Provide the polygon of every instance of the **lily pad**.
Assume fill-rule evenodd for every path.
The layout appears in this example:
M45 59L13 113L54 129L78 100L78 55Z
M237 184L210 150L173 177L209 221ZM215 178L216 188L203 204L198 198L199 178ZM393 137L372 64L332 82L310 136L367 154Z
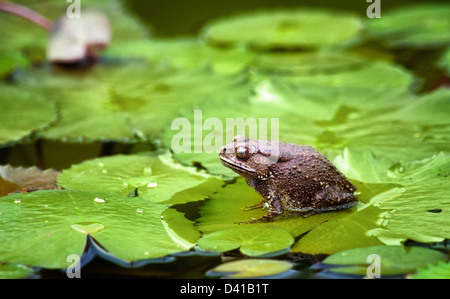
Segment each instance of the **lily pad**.
M2 95L2 101L0 101L0 118L2 121L2 125L0 129L0 147L12 143L16 142L28 136L33 133L46 128L53 124L57 119L57 114L55 106L52 102L41 96L33 93L23 88L19 88L2 84L0 87L0 92Z
M288 249L294 241L293 237L285 230L271 226L250 226L246 227L238 227L217 231L203 236L197 243L199 248L208 251L225 252L239 248L243 254L254 257L269 254Z
M225 17L214 21L204 28L203 35L207 42L213 45L228 45L243 44L252 48L267 50L274 49L289 49L316 48L345 43L355 39L363 28L363 24L360 18L352 14L346 12L305 8L295 8L293 9L281 9L269 11L263 11Z
M450 202L447 195L449 191L448 184L450 169L450 158L448 154L441 153L431 158L404 164L393 164L384 171L378 170L379 181L391 182L393 188L372 199L370 203L382 210L377 221L380 227L366 232L367 234L375 236L385 244L400 244L409 239L421 242L438 242L450 237L448 226L449 212L446 206ZM354 153L347 156L347 162L350 168L359 172L358 176L360 180L373 180L373 171L368 168L364 168L364 155ZM350 178L355 175L349 174ZM438 212L433 213L436 208Z
M23 265L17 264L4 264L0 265L0 279L21 279L28 278L33 275L34 271L32 268Z
M318 52L295 52L279 53L275 52L261 53L255 56L254 62L252 64L252 71L271 76L316 76L319 74L333 74L362 68L366 65L367 61L361 57L356 55L343 52L331 51L322 51Z
M446 255L442 254L441 252L425 248L417 247L391 246L374 246L370 247L362 247L336 253L326 258L322 263L328 271L336 273L351 274L365 275L370 271L369 275L374 271L370 266L378 260L380 262L379 273L381 277L403 274L413 272L418 268L433 264L446 259ZM321 268L321 264L319 266L315 268Z
M450 46L444 53L442 57L438 63L438 66L443 69L447 73L445 74L450 75Z
M368 32L372 37L386 41L389 46L408 48L429 48L438 47L450 44L450 21L448 17L450 10L450 5L442 3L426 3L407 6L383 13L382 18L376 19L372 19L367 22Z
M60 121L54 126L41 134L42 138L70 142L105 141L114 141L128 143L140 141L148 141L157 136L177 118L182 110L191 110L195 105L217 93L227 93L229 89L240 88L243 79L215 74L205 68L186 71L179 71L163 65L148 65L137 61L125 64L115 65L103 65L92 69L69 72L55 67L29 71L21 73L18 81L36 92L45 94L56 103L61 115ZM78 93L72 92L75 87Z
M242 260L234 261L222 264L210 270L207 274L213 276L217 275L221 275L230 278L251 278L264 277L276 275L283 273L287 271L292 268L292 264L290 262L277 260L263 259L246 259Z
M0 223L3 233L0 242L0 261L11 263L17 263L48 268L64 268L68 266L67 257L71 254L81 255L84 249L86 241L86 235L89 234L109 252L118 258L129 261L134 261L159 257L186 250L194 245L187 241L180 242L169 234L161 219L161 213L168 207L134 197L98 192L94 192L59 190L46 190L23 194L14 194L0 199ZM185 220L184 225L189 225L189 221Z
M222 181L192 167L184 167L171 161L170 153L164 155L156 156L148 154L132 155L119 155L88 160L80 164L74 165L69 169L63 171L58 178L58 185L66 189L87 191L101 193L107 193L135 197L156 203L183 203L191 201L203 200L211 193L215 192L222 185Z
M104 55L113 58L119 58L128 59L131 57L144 59L151 63L165 63L176 69L195 69L207 67L216 73L233 74L244 70L247 66L251 64L255 54L240 48L217 48L209 47L203 42L196 37L173 37L169 38L157 37L136 40L116 45L111 49L107 50Z
M442 262L440 262L436 264L430 264L425 267L421 268L418 269L416 274L413 274L409 276L409 278L420 279L450 279L450 263L441 261Z

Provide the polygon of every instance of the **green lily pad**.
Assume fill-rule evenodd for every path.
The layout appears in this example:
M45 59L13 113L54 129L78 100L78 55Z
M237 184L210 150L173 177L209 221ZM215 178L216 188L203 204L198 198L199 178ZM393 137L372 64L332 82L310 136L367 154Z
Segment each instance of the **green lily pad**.
M386 41L389 46L407 48L405 47L428 48L438 47L450 44L450 22L448 16L450 12L450 5L442 3L426 3L407 6L403 7L384 13L382 18L369 20L367 23L369 34L375 38Z
M345 12L303 8L295 8L291 9L281 9L269 11L263 11L225 17L214 21L204 28L203 35L207 42L213 45L228 45L243 44L258 49L290 49L313 48L346 43L356 38L363 27L362 21L355 15Z
M336 253L326 258L322 263L324 266L341 266L339 267L327 267L328 271L339 273L365 275L370 271L374 271L369 267L377 259L380 263L379 274L383 277L385 276L409 273L421 267L434 264L438 262L446 259L446 255L442 254L441 252L425 248L417 247L391 246L373 246L369 247L365 247L352 249Z
M11 74L12 74L15 69L27 67L29 65L29 61L24 57L23 53L18 53L16 52L12 53L8 52L3 49L0 49L0 77L5 77Z
M430 264L425 267L417 269L417 273L415 274L410 275L409 278L418 279L450 279L450 263L441 261L442 262L440 262L436 264Z
M171 237L161 219L161 213L167 209L166 205L159 205L139 198L109 193L60 190L46 190L23 194L15 194L0 198L0 223L3 233L0 242L0 260L9 263L17 263L48 268L64 268L68 266L67 257L71 254L81 255L85 246L87 233L91 236L104 248L113 255L120 259L131 261L160 257L173 253L187 250L194 245L188 241ZM185 219L184 226L189 226L189 221Z
M66 190L39 191L22 194L14 194L0 198L0 224L7 233L1 238L0 260L11 263L18 263L49 268L67 267L66 257L70 254L82 254L88 233L107 251L118 258L127 261L133 261L164 256L173 253L187 250L193 247L199 236L199 232L193 228L193 223L185 218L183 214L173 211L166 211L170 204L177 204L204 199L221 187L223 181L191 168L184 167L172 161L169 154L157 156L146 154L125 156L121 155L89 160L65 170L58 178L58 184ZM39 247L43 254L38 254L33 250L34 246Z
M240 88L242 79L238 78L215 74L205 68L186 71L178 71L163 65L149 65L141 63L131 63L115 65L103 65L89 70L68 72L58 68L49 68L23 72L19 77L19 82L27 86L35 92L45 94L56 103L61 115L60 120L56 125L39 135L46 139L74 142L101 141L115 141L129 143L139 141L148 141L157 136L166 128L170 128L171 124L180 114L181 110L191 110L197 103L210 98L212 94L221 93L227 93L229 89ZM75 87L78 93L72 92Z
M450 163L450 155L441 153L429 159L414 163L404 165L405 173L399 177L404 187L399 189L397 194L388 198L380 198L376 206L385 211L381 216L379 221L382 227L369 231L368 234L374 235L385 244L400 244L409 239L421 242L439 242L444 240L450 238L449 222L450 212L447 207L450 201L447 195L450 191L449 185Z
M445 71L447 75L450 75L450 46L444 53L441 59L439 60L438 65L441 68Z
M292 268L292 264L286 261L275 260L265 259L246 259L242 260L234 261L222 264L208 271L209 275L222 275L228 278L253 278L271 276L275 275L280 274L287 271Z
M277 227L269 226L242 226L244 227L239 227L221 230L205 235L197 242L198 248L209 251L224 252L240 248L240 250L243 254L254 257L268 254L288 249L294 241L293 237L286 231Z
M158 38L154 37L149 39L140 39L114 46L106 51L104 55L113 58L131 58L129 57L141 58L151 63L165 63L176 69L196 69L204 67L209 67L213 72L218 73L231 74L241 71L250 64L253 59L255 54L240 48L225 49L208 47L205 43L201 41L196 37L184 37Z
M375 236L385 244L400 244L409 239L421 242L438 242L450 237L448 226L449 212L446 206L449 202L447 195L449 191L450 155L442 153L431 158L404 164L393 163L383 171L381 167L376 171L379 181L389 182L393 184L389 191L381 193L369 202L384 212L379 214L377 221L380 227L367 231L368 235ZM346 155L348 168L354 171L348 174L350 178L355 177L363 181L367 178L368 181L373 180L375 172L368 167L364 167L364 161L368 155L354 153ZM339 161L337 164L342 165ZM384 165L388 165L385 161Z
M4 264L0 265L0 279L20 279L29 278L34 272L35 271L31 268L23 265L17 264Z
M271 52L255 55L255 59L252 65L252 71L271 76L275 75L282 76L316 76L319 74L333 74L362 68L366 65L367 61L361 57L353 54L345 53L341 53L334 51L323 51L319 52L305 52L283 53Z
M0 87L0 92L2 95L2 101L0 101L0 117L2 124L0 131L0 147L20 140L28 136L33 133L46 128L53 124L57 119L57 113L54 104L45 98L24 89L2 84Z
M450 122L445 112L448 108L450 103L450 92L445 89L440 89L416 98L410 98L400 107L381 113L375 113L371 115L361 115L350 120L345 123L328 126L324 132L316 138L320 147L340 149L346 147L360 151L370 151L377 155L399 162L411 160L424 159L440 152L448 150L450 127ZM408 150L412 148L416 149L414 151Z
M222 186L222 181L203 172L198 172L192 167L184 167L171 161L170 153L158 156L146 155L119 155L89 160L65 170L58 176L58 185L66 189L115 194L126 196L133 196L156 203L169 203L174 204L205 199L209 193L213 193Z

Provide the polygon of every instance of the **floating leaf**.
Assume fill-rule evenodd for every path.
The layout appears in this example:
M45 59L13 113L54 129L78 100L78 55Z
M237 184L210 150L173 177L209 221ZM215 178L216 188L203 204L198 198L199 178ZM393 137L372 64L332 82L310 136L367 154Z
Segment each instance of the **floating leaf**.
M438 66L441 68L443 68L447 75L450 75L450 46L444 53L444 54L438 63Z
M242 260L234 261L222 264L210 270L207 274L212 275L222 275L228 278L253 278L271 276L280 274L285 272L292 268L292 264L286 261L275 260L265 259L246 259Z
M19 77L21 83L30 87L33 91L46 94L56 103L61 115L61 119L56 125L42 133L41 136L46 139L74 142L99 141L111 141L126 142L147 141L161 133L163 129L170 128L171 124L179 115L181 110L192 110L193 106L217 93L227 93L234 88L242 88L242 79L221 75L217 75L206 69L199 69L183 72L168 68L163 65L156 65L152 66L140 63L130 63L122 66L103 65L87 71L73 71L69 72L55 67L47 69L33 70L22 73ZM73 88L77 88L77 93L72 92Z
M0 267L0 279L20 279L29 278L34 272L35 271L31 268L23 265L17 264L1 264Z
M381 19L372 19L367 22L369 34L374 37L386 41L388 45L396 47L404 47L431 48L450 44L450 22L448 16L450 13L450 5L442 3L428 3L424 4L419 4L403 7L384 13Z
M173 253L186 250L193 246L190 242L173 239L161 220L161 213L168 207L134 197L97 192L57 190L48 190L22 194L15 194L0 198L0 223L3 232L0 241L0 260L10 263L18 263L49 268L64 268L68 266L67 257L71 254L76 254L80 256L84 249L86 241L86 234L89 234L109 252L118 258L129 261L133 261L164 256ZM184 226L188 225L189 221L185 219ZM104 201L95 201L96 197Z
M232 45L241 43L254 48L267 50L268 49L291 49L314 48L345 43L355 38L363 28L360 18L352 14L345 12L303 8L296 8L292 9L281 9L269 11L263 11L225 17L214 21L204 28L203 35L207 42L213 45Z
M222 230L217 231L203 236L197 243L199 248L205 250L210 251L225 252L239 248L242 253L249 256L259 256L276 252L288 249L295 239L285 230L271 226L248 226L246 227L239 227Z
M450 158L448 154L441 153L431 158L405 164L397 164L393 163L383 171L381 167L377 169L364 166L368 155L355 153L345 154L349 168L353 171L348 173L348 176L370 181L377 176L381 182L391 182L391 189L372 199L371 203L384 212L379 214L378 222L381 227L370 230L367 234L375 236L385 244L400 244L409 239L421 242L438 242L450 237L449 222L449 212L446 206L449 202L448 195L449 190ZM378 165L375 161L372 165ZM374 175L374 169L378 174ZM385 166L389 165L384 161ZM432 213L436 209L437 213Z
M197 38L191 37L179 37L161 38L142 39L131 41L127 43L123 43L110 49L105 52L105 56L116 58L118 57L127 58L133 57L145 59L149 62L158 64L162 62L167 64L176 69L196 69L205 67L209 67L216 73L223 73L225 74L236 73L245 69L251 62L256 54L238 48L226 49L209 47Z
M391 275L395 275L409 273L419 268L430 264L434 264L438 262L446 259L446 255L442 254L441 252L419 247L389 246L371 246L352 249L336 253L326 258L322 263L326 266L328 271L336 273L364 275L369 271L374 271L368 268L373 262L375 267L375 263L380 262L379 274L383 277ZM331 266L340 266L338 267L329 267ZM321 268L320 264L317 268Z
M441 261L435 265L433 264L429 264L425 267L417 269L417 273L415 274L410 275L409 278L420 279L450 279L450 263Z
M119 155L103 158L88 160L80 164L74 165L69 169L63 171L58 178L58 185L66 189L79 190L136 197L156 203L181 203L205 199L209 194L214 192L222 185L222 181L203 172L198 172L193 168L184 167L170 161L168 155L160 157L142 154L140 155Z
M274 52L262 53L255 56L255 60L252 64L252 70L265 75L272 76L276 75L281 76L316 76L319 74L333 74L363 68L367 62L364 59L353 54L341 53L334 51L325 51L321 52L308 52L280 53Z
M0 103L0 117L2 124L0 128L0 146L10 143L19 141L32 133L43 129L51 125L58 118L54 104L41 96L34 94L26 89L9 86L2 84L0 87L0 93L2 96Z

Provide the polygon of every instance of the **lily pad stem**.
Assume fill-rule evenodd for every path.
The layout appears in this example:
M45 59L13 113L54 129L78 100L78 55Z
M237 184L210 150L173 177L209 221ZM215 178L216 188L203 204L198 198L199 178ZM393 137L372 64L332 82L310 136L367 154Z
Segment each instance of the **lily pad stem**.
M0 11L11 13L24 18L36 24L47 31L51 29L53 25L52 21L32 10L24 6L4 1L0 1Z

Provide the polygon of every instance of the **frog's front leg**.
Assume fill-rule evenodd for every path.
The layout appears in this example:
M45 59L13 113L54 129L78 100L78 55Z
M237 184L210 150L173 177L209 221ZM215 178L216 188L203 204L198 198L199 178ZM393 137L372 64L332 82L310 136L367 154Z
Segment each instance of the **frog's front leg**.
M249 221L245 222L241 222L244 223L253 223L268 222L272 221L277 217L284 213L284 208L280 199L276 193L274 192L269 192L269 194L263 203L263 205L268 207L268 213L265 215L259 218L254 218Z
M248 205L241 209L247 212L248 211L256 209L263 208L265 206L266 200L264 200L259 203L254 205Z

